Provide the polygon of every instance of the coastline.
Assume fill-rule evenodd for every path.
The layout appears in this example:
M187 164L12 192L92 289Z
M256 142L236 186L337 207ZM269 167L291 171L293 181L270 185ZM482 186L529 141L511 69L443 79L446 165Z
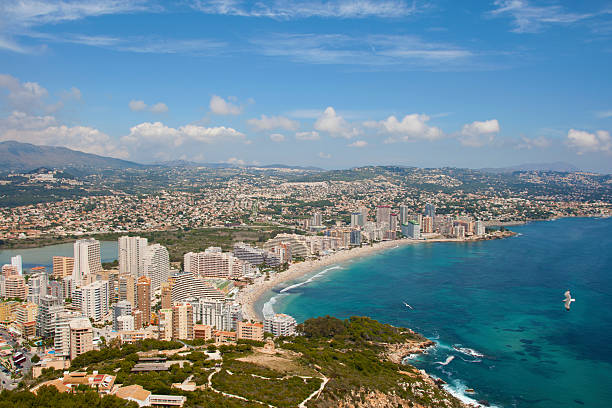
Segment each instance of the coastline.
M421 240L414 240L406 238L389 241L384 241L376 243L371 246L366 246L339 251L329 255L316 259L291 264L289 268L285 271L280 273L276 273L267 280L263 277L256 279L253 284L249 285L244 288L237 294L236 299L240 304L242 308L243 318L247 320L259 321L263 320L262 312L255 309L255 303L268 292L284 282L294 280L314 272L328 266L334 265L354 259L373 255L383 251L396 248L400 246L416 244L444 242L466 243L506 238L517 234L508 231L503 234L475 239L436 238Z

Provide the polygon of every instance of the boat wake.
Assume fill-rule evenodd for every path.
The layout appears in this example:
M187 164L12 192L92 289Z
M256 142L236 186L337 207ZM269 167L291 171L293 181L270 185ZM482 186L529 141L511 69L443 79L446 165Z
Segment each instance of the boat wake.
M288 286L279 291L279 293L284 293L290 290L304 285L310 283L323 275L331 270L342 269L340 266L332 266L334 267L327 268L319 272L311 277L305 281Z
M461 347L461 345L453 345L453 349L459 352L472 357L480 358L484 358L486 356L485 355L473 349L465 347Z

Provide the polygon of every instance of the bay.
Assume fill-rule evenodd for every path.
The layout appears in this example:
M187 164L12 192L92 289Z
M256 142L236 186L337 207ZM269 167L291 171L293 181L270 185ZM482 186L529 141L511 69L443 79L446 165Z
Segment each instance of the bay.
M411 328L436 341L437 347L409 362L448 382L449 389L461 398L487 401L497 406L547 408L568 407L612 407L612 259L612 219L567 218L554 221L537 222L510 228L520 234L510 239L469 243L425 243L403 246L366 258L354 260L318 271L300 281L316 275L311 281L283 293L278 290L297 282L287 283L260 301L257 307L273 307L275 312L289 313L299 321L312 317L328 315L344 318L355 315L368 316L383 322ZM576 300L568 313L563 306L563 293L569 289ZM465 388L475 388L475 394L465 394Z

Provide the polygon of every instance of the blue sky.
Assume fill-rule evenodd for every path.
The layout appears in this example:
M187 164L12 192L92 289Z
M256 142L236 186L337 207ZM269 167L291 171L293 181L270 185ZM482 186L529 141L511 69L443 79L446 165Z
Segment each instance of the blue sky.
M310 0L290 1L188 0L172 2L130 0L42 1L0 0L0 139L61 146L143 162L182 159L204 162L279 163L337 168L371 164L398 164L430 167L453 166L477 168L533 162L565 161L587 170L612 172L612 5L607 1L563 2L553 0L427 1L381 0Z

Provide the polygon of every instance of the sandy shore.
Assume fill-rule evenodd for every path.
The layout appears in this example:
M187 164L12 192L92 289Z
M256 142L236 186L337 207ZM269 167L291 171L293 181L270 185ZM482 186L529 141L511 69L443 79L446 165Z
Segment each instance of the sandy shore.
M317 259L292 264L287 271L272 275L267 282L264 277L258 278L254 283L242 289L238 294L236 299L242 306L243 318L250 320L262 320L261 311L255 311L255 303L264 295L275 287L284 282L294 280L300 277L321 269L327 266L336 264L360 257L368 256L381 251L405 245L436 242L462 242L471 240L449 239L433 239L421 240L399 239L399 240L379 242L371 246L365 246L348 250L343 250Z

